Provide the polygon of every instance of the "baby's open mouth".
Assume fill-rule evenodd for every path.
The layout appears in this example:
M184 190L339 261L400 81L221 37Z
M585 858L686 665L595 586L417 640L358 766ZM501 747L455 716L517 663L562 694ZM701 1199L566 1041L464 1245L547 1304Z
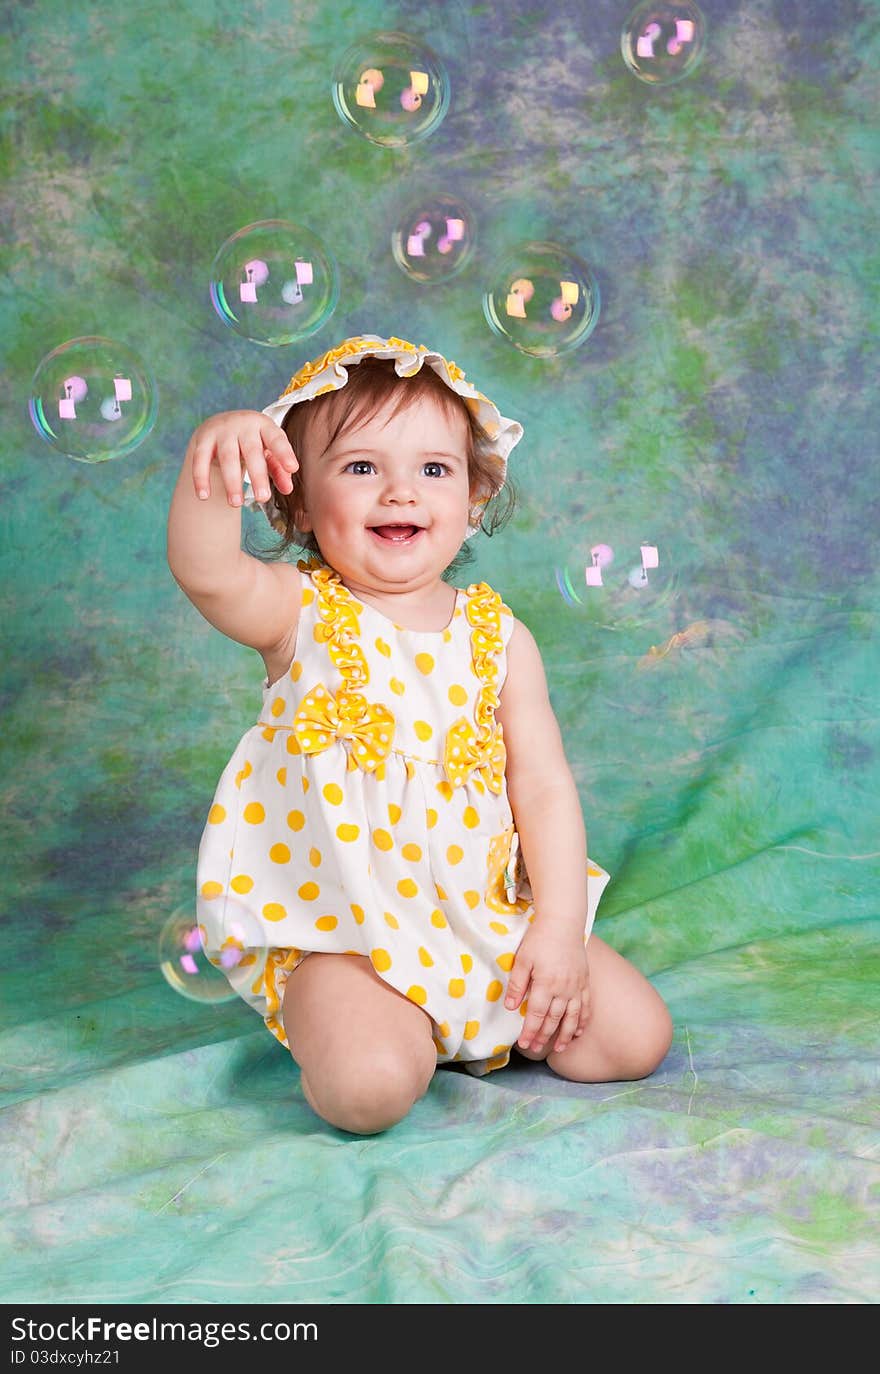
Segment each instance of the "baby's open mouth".
M420 531L420 527L410 524L390 524L370 528L373 533L387 542L404 543L413 539Z

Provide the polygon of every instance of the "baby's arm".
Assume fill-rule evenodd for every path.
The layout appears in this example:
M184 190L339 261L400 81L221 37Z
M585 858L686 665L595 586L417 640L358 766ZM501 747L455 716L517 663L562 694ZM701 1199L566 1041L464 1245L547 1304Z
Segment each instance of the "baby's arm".
M288 494L298 462L283 430L260 412L234 411L212 416L195 430L189 442L170 506L167 530L168 565L178 584L205 618L230 637L267 655L277 652L296 629L299 605L298 588L289 563L264 563L241 549L242 478L246 470L258 500L268 498L270 475L278 490Z
M589 1007L589 989L584 937L587 914L587 841L577 788L564 752L560 730L550 702L540 650L528 629L517 620L508 645L508 670L496 716L502 726L507 756L506 771L507 790L535 905L535 918L518 950L508 983L506 1006L518 1006L526 995L529 1007L518 1043L523 1048L541 1049L559 1027L553 1049L562 1050L585 1025Z

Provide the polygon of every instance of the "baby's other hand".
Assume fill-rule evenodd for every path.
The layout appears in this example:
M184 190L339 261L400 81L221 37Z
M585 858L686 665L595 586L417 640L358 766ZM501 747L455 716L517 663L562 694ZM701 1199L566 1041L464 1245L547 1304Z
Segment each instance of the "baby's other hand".
M285 432L269 417L257 411L238 410L218 413L200 424L190 438L186 455L191 464L193 483L197 496L204 501L211 495L211 470L214 465L218 468L229 506L237 507L243 504L243 476L247 472L257 501L267 501L271 494L270 479L280 493L287 494L292 490L292 475L300 466Z

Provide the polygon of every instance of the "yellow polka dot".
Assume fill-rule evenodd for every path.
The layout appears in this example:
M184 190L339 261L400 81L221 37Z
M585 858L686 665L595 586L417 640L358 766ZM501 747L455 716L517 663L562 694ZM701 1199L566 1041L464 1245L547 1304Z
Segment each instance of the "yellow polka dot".
M314 589L310 587L304 587L302 593L302 606L308 606L314 600L315 594Z
M422 652L415 655L415 662L420 672L426 675L430 674L433 670L434 666L434 658L428 653Z
M226 817L226 809L221 805L217 803L212 805L208 815L208 822L215 825L221 823Z
M464 855L463 849L455 843L447 847L447 858L450 864L454 865L459 863L462 859Z
M462 706L468 701L468 693L460 684L452 684L448 690L448 696L450 701L457 706Z
M392 803L388 805L388 811L390 823L393 825L397 823L401 817L402 811L398 805Z
M245 807L243 813L244 820L251 824L259 824L263 822L265 818L265 810L261 803L257 802L250 802Z
M423 947L419 947L418 952L418 956L422 966L429 967L433 966L434 962L433 958L429 952Z
M299 755L301 752L300 746L298 741L294 734L291 733L287 735L286 742L286 751L292 755Z
M463 952L460 956L462 967L465 974L469 973L472 969L473 965L473 959L471 955Z
M412 878L405 878L397 882L397 890L403 897L414 897L419 891L417 883Z
M315 921L315 926L318 930L325 931L329 931L333 930L337 927L338 923L336 916L327 914L320 917Z
M515 957L514 953L505 953L496 957L496 962L501 969L509 972L513 965Z
M201 895L207 899L212 899L220 895L223 891L223 885L214 881L206 881L201 888Z
M445 1055L446 1051L445 1047L440 1039L436 1036L432 1036L432 1040L439 1055Z
M493 921L489 923L491 929L497 933L502 934L508 934L510 929L500 922Z
M476 828L479 824L479 816L475 809L471 806L467 806L463 814L462 819L465 826L469 828Z
M297 682L301 676L303 669L303 665L298 660L294 660L290 670L290 677L293 682Z
M304 774L301 778L302 791L305 795L308 792L310 784L308 779Z
M411 781L415 778L416 772L414 763L409 759L407 759L405 765L407 779Z
M391 657L391 648L382 638L376 638L375 643L376 648L386 657Z
M417 844L409 842L403 845L401 851L403 857L410 861L417 862L422 858L422 850Z
M427 722L419 720L414 721L414 729L417 736L420 741L424 742L430 739L433 733L432 728Z
M311 847L309 853L309 860L312 866L316 867L320 866L322 859L321 853L316 847Z
M524 999L519 1008L519 1012L522 1017L526 1016L528 1008L528 999Z
M428 808L426 812L426 823L428 828L433 828L438 819L438 812L432 808Z
M444 901L448 900L448 896L446 892L440 884L435 884L436 895L439 901Z
M335 783L326 783L322 789L322 794L328 802L334 805L339 805L343 799L343 792L341 787Z
M346 842L352 842L358 839L360 828L356 824L348 823L340 823L336 829L336 833L339 839Z
M320 889L319 885L315 882L309 881L300 886L298 890L299 897L303 900L313 900L319 895Z
M286 767L282 767L276 772L276 777L280 785L285 786L287 773Z
M373 841L377 848L386 851L392 849L394 843L390 834L384 829L378 828L373 831L372 837Z
M242 769L236 774L235 781L235 786L240 787L242 781L251 775L252 771L252 766L250 762L246 761Z
M272 715L277 718L284 713L286 703L282 697L276 697L272 703L270 710Z
M265 919L273 922L283 920L286 916L286 910L284 906L278 903L268 903L262 907L262 914Z
M262 737L269 742L273 741L277 732L273 727L266 727L262 732Z
M596 868L588 865L587 871L589 876L597 877L602 876L602 870Z
M370 953L370 958L373 965L377 972L382 972L386 971L391 967L392 961L388 952L381 948L375 948Z
M471 1020L466 1022L463 1033L463 1038L466 1040L474 1039L479 1032L480 1024L479 1020Z
M399 924L396 917L387 911L383 913L386 924L393 929L399 929Z
M507 1056L510 1049L510 1045L496 1045L493 1050L493 1056Z
M451 1032L449 1024L444 1021L438 1025L438 1033L441 1037L445 1038L449 1036Z
M430 918L433 925L438 928L444 928L448 925L444 913L438 909L434 909Z
M497 1001L501 997L503 990L503 984L498 980L492 980L488 985L486 992L486 997L488 1001L493 1002Z
M231 879L230 886L237 893L243 895L251 891L254 886L254 880L250 875L244 874L238 874Z
M305 824L305 818L303 813L297 810L293 810L288 813L287 820L288 826L295 831L300 831Z
M390 687L393 692L398 695L403 695L405 692L405 684L397 678L393 677L390 680Z
M466 890L463 895L466 902L470 909L475 909L479 904L481 900L479 892L472 890Z
M361 924L365 921L365 914L362 908L356 904L350 904L352 913L356 923Z
M443 796L446 801L450 801L454 793L453 789L448 781L444 780L436 784L438 792Z
M425 989L417 985L413 985L407 990L406 997L421 1006L425 1004L427 1000L427 993Z
M448 985L448 991L450 996L454 998L458 998L463 996L465 992L465 983L464 979L450 979Z
M272 861L277 864L281 864L289 862L291 857L291 852L288 846L283 843L276 843L269 849L269 856Z

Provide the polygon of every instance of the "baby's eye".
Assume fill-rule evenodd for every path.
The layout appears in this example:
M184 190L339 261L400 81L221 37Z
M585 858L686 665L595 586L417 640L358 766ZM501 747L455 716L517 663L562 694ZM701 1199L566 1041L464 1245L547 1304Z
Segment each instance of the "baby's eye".
M429 461L424 465L426 469L438 469L442 472L447 472L448 470L447 465L436 461ZM440 475L430 472L428 476Z
M346 465L345 472L354 467L365 468L370 468L373 466L370 460L353 460L352 462Z

